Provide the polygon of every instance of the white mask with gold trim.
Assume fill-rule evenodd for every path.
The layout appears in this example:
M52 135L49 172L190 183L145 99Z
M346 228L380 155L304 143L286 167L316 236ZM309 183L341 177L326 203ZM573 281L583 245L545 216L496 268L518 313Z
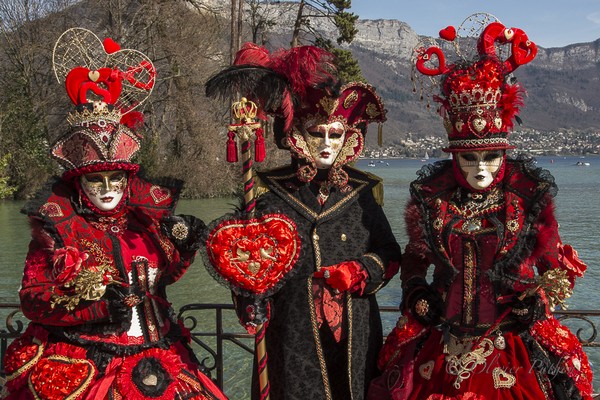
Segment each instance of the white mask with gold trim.
M311 155L313 158L318 169L329 169L333 165L344 144L345 136L346 132L343 124L337 121L329 124L320 124L308 126L303 129L303 136L306 142Z
M127 175L125 171L117 170L111 171L102 171L89 173L81 176L80 181L82 189L92 203L102 211L110 211L116 208L123 197L127 184Z

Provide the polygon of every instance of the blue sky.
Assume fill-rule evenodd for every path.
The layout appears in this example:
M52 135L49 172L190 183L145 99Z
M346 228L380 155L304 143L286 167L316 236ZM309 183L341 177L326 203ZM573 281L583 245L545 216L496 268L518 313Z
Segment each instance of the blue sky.
M478 12L488 12L497 17L504 25L523 29L536 44L545 48L560 47L575 43L590 42L600 38L600 0L498 0L494 1L474 0L459 1L437 0L352 0L352 11L362 19L396 19L407 23L417 34L437 37L439 30L449 25L458 26L469 15Z

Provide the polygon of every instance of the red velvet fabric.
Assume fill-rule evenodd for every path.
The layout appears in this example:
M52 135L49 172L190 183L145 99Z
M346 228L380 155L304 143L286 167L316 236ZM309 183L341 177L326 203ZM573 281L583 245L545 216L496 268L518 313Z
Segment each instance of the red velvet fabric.
M507 346L503 351L495 349L486 359L485 363L477 366L470 376L461 383L459 389L454 386L457 377L448 373L448 364L445 360L444 347L441 331L434 330L423 347L418 353L414 364L414 389L407 400L439 399L459 399L468 393L474 393L486 400L523 400L542 399L546 398L541 389L529 358L526 347L519 337L509 332L503 335ZM495 387L494 372L498 368L515 377L516 381L513 387ZM424 372L426 363L432 363L431 370ZM507 378L500 377L500 382L506 382ZM423 376L430 373L429 379Z

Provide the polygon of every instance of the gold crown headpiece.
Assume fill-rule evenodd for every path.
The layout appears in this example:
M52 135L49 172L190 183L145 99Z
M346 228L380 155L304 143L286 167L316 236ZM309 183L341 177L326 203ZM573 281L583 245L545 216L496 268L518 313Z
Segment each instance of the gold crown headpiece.
M92 124L96 124L102 127L108 123L119 124L123 114L116 108L109 105L102 101L95 101L88 105L79 107L79 108L69 113L67 117L67 122L72 126L76 126L88 127Z

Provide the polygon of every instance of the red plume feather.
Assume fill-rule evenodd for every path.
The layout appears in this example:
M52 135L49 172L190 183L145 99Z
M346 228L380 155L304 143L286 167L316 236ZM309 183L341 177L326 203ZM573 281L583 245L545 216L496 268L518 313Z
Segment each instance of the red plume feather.
M500 102L501 104L502 113L501 117L504 125L509 130L513 128L514 124L513 119L519 113L520 107L524 106L523 97L525 91L519 84L515 84L513 85L505 85Z
M237 53L233 65L251 65L256 66L269 67L271 62L271 58L269 52L266 48L259 46L251 42L246 42L242 47Z

